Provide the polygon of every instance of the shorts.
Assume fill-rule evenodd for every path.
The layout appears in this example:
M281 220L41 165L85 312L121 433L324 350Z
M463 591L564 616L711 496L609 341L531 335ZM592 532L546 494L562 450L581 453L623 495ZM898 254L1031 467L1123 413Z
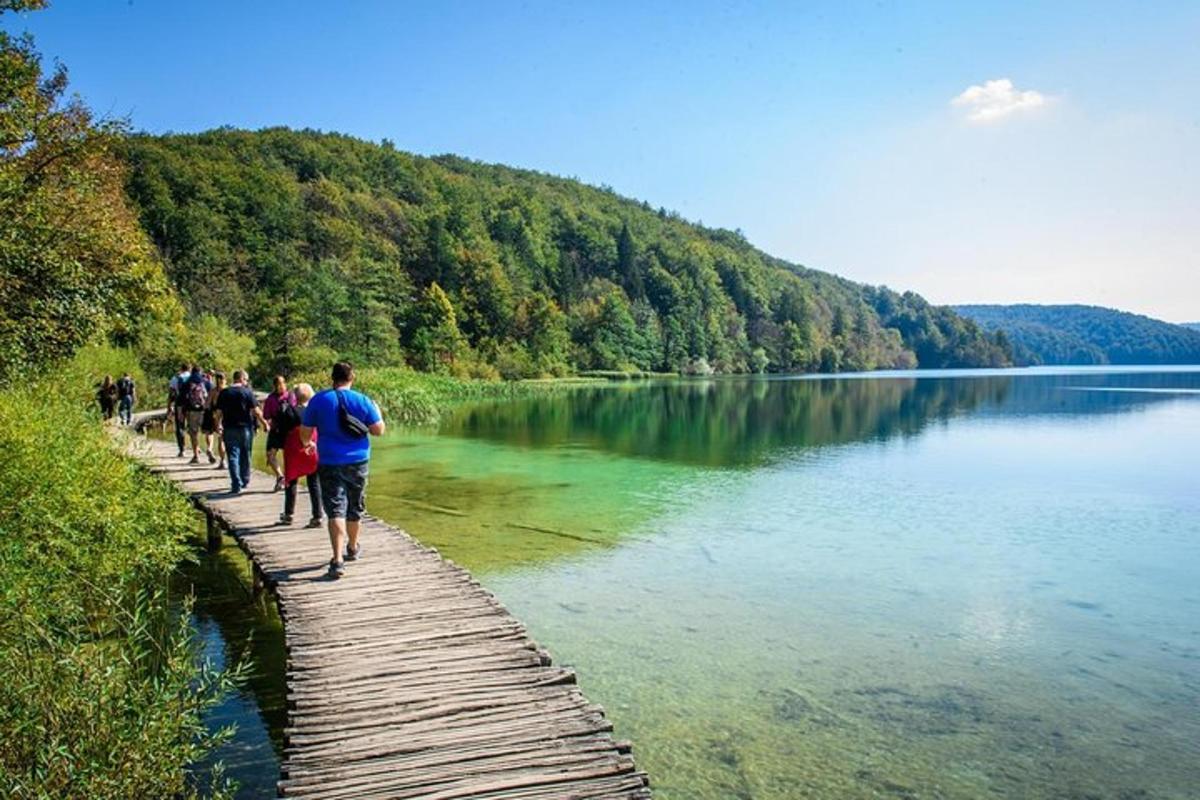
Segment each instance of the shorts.
M201 426L201 431L206 434L210 434L215 432L215 422L213 412L211 409L207 409L202 412L203 414Z
M204 410L188 410L186 414L186 425L188 433L195 434L200 432L203 422L204 414Z
M287 433L273 426L268 430L266 445L266 450L279 450L283 449Z
M319 465L317 472L321 490L323 507L328 518L343 518L350 521L359 521L365 510L365 494L368 472L368 462L364 461L355 464L337 465Z

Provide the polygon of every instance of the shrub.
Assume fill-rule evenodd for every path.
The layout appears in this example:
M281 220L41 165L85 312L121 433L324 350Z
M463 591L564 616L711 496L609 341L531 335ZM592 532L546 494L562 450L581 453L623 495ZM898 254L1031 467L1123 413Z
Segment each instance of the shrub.
M0 700L0 797L186 797L198 791L186 772L216 741L202 725L201 715L226 687L227 679L199 663L186 612L169 601L167 590L171 570L187 555L185 539L195 520L181 495L118 452L82 399L97 368L117 372L121 353L110 348L90 348L83 353L100 359L90 367L80 358L45 377L0 390L0 495L9 501L0 506Z

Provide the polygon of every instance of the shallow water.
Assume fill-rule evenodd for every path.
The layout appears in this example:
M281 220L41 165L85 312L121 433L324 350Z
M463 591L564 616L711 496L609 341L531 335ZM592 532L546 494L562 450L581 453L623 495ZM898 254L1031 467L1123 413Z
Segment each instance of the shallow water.
M234 725L234 736L199 766L203 771L219 760L226 775L238 784L237 798L275 798L286 717L285 652L282 624L273 600L265 593L254 594L250 562L230 537L224 537L221 549L210 551L196 538L196 563L182 565L175 587L177 596L191 595L194 599L191 621L199 641L202 657L223 671L245 662L248 666L245 682L206 714L205 722L211 730Z
M938 797L1196 798L1200 781L1200 513L1196 455L1200 450L1200 371L1064 371L920 373L781 380L734 379L621 386L463 409L436 432L391 435L375 449L369 507L474 571L563 663L575 665L589 698L603 704L663 798Z

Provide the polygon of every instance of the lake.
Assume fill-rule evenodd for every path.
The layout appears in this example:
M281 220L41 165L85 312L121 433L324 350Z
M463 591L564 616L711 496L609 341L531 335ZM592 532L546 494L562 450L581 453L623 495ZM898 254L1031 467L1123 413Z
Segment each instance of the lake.
M1111 371L1096 369L928 372L770 379L742 378L623 384L459 409L434 431L394 433L376 446L368 507L473 571L562 663L577 667L584 692L606 710L662 798L1195 798L1200 784L1200 378L1199 369Z

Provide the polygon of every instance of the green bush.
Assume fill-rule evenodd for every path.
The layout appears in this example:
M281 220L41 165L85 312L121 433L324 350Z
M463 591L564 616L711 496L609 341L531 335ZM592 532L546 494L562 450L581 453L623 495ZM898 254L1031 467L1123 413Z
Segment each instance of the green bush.
M581 379L510 381L473 379L418 372L404 367L357 369L355 388L366 393L378 404L388 424L409 425L428 425L436 423L447 410L460 403L495 399L508 399L555 391L563 391L573 386L595 384L604 382ZM313 372L296 379L308 382L318 391L329 386L329 372Z
M184 543L195 519L182 495L119 453L82 396L88 396L96 368L113 373L123 368L120 352L108 348L88 348L80 358L45 377L0 390L0 495L7 499L0 507L0 744L0 796L19 798L66 797L110 798L190 796L199 790L186 771L216 742L203 726L201 715L225 688L227 680L199 662L186 611L170 601L167 591L171 570L189 554Z

